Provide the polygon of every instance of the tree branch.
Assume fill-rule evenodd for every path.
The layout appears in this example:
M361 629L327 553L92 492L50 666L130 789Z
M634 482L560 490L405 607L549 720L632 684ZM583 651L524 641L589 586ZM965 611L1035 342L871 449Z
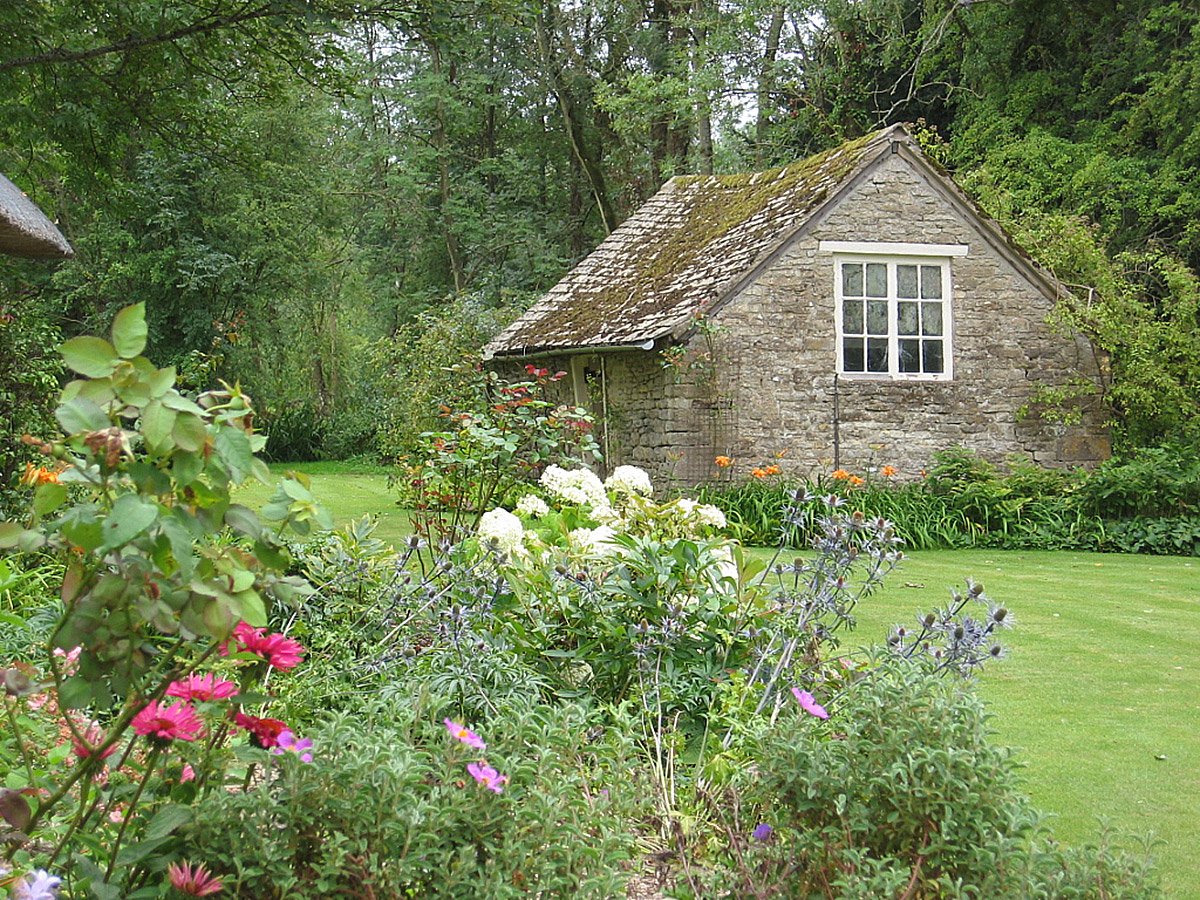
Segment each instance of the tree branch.
M204 34L278 14L275 4L269 4L222 16L208 16L183 27L152 34L133 34L109 44L84 50L72 50L60 47L36 54L0 61L0 73L16 69L37 66L88 61L103 56L126 52L164 43L171 43L190 36Z

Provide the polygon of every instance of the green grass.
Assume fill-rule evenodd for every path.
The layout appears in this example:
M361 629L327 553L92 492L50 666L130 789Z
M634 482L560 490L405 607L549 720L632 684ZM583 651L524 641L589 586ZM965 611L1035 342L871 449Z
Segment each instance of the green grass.
M378 525L375 534L379 539L398 545L412 533L407 511L396 505L397 492L387 486L387 477L391 469L371 464L335 462L316 462L312 463L274 464L270 466L273 477L277 479L290 470L310 475L314 495L329 510L338 527L368 514L377 517ZM237 492L237 501L255 508L261 507L275 491L273 484L249 484Z
M1015 627L1004 635L1011 655L982 674L979 688L990 705L999 742L1018 748L1026 788L1039 809L1052 815L1056 837L1071 845L1098 839L1104 819L1120 837L1151 835L1161 841L1153 852L1169 897L1200 897L1200 820L1196 806L1200 791L1200 670L1195 653L1200 644L1200 561L1182 558L1074 553L971 550L914 552L883 590L858 608L859 628L845 641L848 648L882 641L889 626L946 601L949 589L969 576L983 583L990 597L1012 609ZM323 463L272 467L277 474L290 467L311 473L314 493L328 506L339 524L368 513L380 516L379 536L396 542L409 533L407 514L395 506L384 469ZM246 488L242 502L263 503L272 489Z
M1169 897L1200 897L1200 822L1196 805L1200 792L1200 672L1194 651L1200 644L1200 561L1184 558L1079 553L974 551L916 552L892 575L884 589L858 607L859 626L843 643L847 648L882 642L891 624L913 625L917 611L945 604L949 590L969 576L983 583L989 597L1011 608L1015 626L1001 636L1011 653L981 674L980 691L989 704L998 741L1018 749L1026 789L1040 810L1054 815L1052 826L1058 839L1071 845L1099 839L1102 819L1121 837L1152 836L1160 841L1153 853Z

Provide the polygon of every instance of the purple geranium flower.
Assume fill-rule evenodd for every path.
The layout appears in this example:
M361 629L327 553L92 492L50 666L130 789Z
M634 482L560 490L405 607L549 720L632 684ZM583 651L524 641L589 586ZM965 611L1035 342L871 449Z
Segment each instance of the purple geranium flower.
M793 686L792 692L802 709L812 715L821 719L828 719L829 715L826 709L816 702L812 694Z
M313 740L306 738L297 740L292 731L284 730L278 736L276 745L271 748L270 752L275 755L282 755L288 752L295 753L305 763L312 763L314 755L310 752L313 746Z
M761 823L752 831L752 836L756 841L765 842L770 838L773 832L772 826L767 823Z

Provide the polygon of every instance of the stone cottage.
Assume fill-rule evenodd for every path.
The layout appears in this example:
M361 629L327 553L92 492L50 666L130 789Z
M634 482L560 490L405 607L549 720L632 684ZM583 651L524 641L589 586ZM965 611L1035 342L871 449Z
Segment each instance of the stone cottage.
M839 467L860 472L888 465L913 476L941 449L962 445L998 462L1011 453L1049 465L1089 464L1107 456L1108 443L1099 406L1084 402L1079 425L1037 415L1039 388L1100 382L1105 362L1085 338L1056 331L1047 320L1063 287L1039 267L926 156L905 129L896 125L781 169L741 176L680 176L671 180L484 351L503 372L528 363L569 372L563 399L587 406L597 415L607 465L638 464L662 481L692 483L716 478L718 455L735 460L724 476L773 462L792 474L809 475Z

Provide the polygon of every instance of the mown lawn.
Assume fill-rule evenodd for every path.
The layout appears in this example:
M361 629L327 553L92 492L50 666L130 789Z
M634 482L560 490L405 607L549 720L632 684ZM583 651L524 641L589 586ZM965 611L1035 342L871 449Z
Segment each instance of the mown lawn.
M847 648L882 641L889 626L946 601L950 588L969 576L984 583L989 596L1011 608L1015 627L1003 635L1011 654L982 675L979 687L992 708L998 741L1017 748L1028 792L1042 811L1053 814L1055 834L1067 844L1098 840L1105 821L1122 843L1143 834L1159 840L1153 851L1169 897L1200 897L1200 815L1200 669L1195 648L1200 647L1200 561L1180 558L1049 552L956 551L914 553L880 593L859 607L859 627L846 641ZM409 533L407 518L386 486L386 470L331 464L291 466L311 474L315 493L340 523L369 513L380 517L378 536L396 543ZM269 488L246 488L242 501L258 505L270 495Z

